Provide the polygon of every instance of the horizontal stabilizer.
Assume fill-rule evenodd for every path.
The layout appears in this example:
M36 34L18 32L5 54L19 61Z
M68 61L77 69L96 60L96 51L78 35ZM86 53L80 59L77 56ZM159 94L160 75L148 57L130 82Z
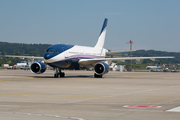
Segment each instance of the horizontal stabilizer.
M119 51L109 52L105 53L107 54L120 53L131 52L135 51L133 50L129 51Z

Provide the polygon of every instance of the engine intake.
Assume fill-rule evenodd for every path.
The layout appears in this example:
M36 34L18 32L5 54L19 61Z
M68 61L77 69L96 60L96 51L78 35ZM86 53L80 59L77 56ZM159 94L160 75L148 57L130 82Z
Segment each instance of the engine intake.
M97 63L94 67L94 70L97 75L101 75L105 74L109 72L109 67L106 63L102 62Z
M30 65L32 66L30 68L32 72L37 74L41 74L45 72L47 67L46 66L44 63L40 62L36 62Z

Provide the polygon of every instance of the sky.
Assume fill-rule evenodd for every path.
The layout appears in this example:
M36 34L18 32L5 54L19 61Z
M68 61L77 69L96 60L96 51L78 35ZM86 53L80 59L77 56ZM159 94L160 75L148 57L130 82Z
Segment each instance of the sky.
M93 47L96 43L98 39L104 19L108 17L108 22L106 35L106 39L104 47L113 51L129 50L129 44L126 43L133 39L133 50L137 50L141 49L150 50L150 49L163 51L174 52L180 52L180 0L0 0L0 42L23 43L32 44L36 43L47 44L59 44L57 43L76 45L91 46Z

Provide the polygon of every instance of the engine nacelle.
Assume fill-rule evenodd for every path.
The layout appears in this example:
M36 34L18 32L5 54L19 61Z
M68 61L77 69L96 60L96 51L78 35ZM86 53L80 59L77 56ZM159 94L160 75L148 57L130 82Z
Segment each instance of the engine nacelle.
M47 67L46 66L44 63L40 62L36 62L32 64L31 64L30 68L32 72L37 74L41 74L45 72Z
M107 65L107 64L103 62L101 62L97 63L94 67L94 70L97 75L101 75L105 74L109 72L109 65Z

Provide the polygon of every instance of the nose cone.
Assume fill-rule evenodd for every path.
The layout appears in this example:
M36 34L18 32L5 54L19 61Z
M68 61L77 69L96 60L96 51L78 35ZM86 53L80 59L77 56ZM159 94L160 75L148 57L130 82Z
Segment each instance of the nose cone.
M44 59L47 60L52 58L58 54L55 53L45 53L44 55Z

